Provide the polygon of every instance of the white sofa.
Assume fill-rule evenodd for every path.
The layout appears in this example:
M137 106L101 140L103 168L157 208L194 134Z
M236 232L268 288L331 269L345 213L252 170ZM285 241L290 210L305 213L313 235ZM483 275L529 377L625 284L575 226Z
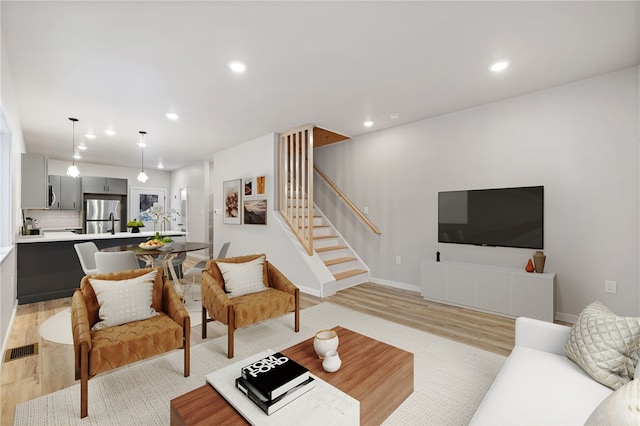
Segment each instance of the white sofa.
M516 320L515 335L515 347L469 423L473 425L583 425L599 404L614 391L595 381L577 365L565 356L564 348L569 335L570 327L528 318L521 317Z

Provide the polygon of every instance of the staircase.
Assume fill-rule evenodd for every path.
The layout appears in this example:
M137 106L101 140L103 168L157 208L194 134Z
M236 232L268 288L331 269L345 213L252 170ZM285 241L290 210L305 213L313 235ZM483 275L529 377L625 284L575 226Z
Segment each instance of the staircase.
M316 145L314 139L320 145L347 139L347 137L310 125L306 125L280 134L278 146L278 210L283 219L308 255L314 258L317 274L323 275L328 279L327 271L331 273L335 280L335 290L339 291L369 281L370 275L369 269L326 217L313 202L313 183L314 169L341 197L362 220L369 225L374 233L381 233L357 209L337 187L313 165L313 149ZM322 260L327 270L324 270L318 260Z
M355 253L324 215L315 206L313 220L313 245L315 253L320 257L327 268L333 275L336 281L336 290L342 290L363 283L368 282L370 277L370 271L364 263Z

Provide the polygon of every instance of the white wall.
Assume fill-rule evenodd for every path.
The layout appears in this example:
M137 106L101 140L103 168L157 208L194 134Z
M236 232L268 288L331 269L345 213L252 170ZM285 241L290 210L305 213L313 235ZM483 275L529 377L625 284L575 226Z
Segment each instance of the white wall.
M180 188L187 188L187 216L186 221L188 234L187 241L198 242L208 242L208 222L207 218L208 210L207 208L210 189L210 174L211 162L207 161L203 161L175 171L171 173L171 183L170 206L180 212ZM177 224L174 224L173 229L178 230ZM183 219L179 219L176 223L183 222ZM209 258L208 253L205 253L205 258Z
M319 295L321 290L317 280L300 254L300 245L289 237L276 216L275 210L275 181L276 135L272 133L234 147L219 152L214 155L213 178L214 207L219 214L214 215L214 250L216 254L225 241L231 241L228 257L257 253L266 253L267 259L304 292ZM266 176L267 225L238 225L224 224L222 215L223 203L222 189L224 181L259 176Z
M11 229L17 230L21 224L20 213L20 195L21 175L20 165L21 153L25 152L25 148L20 121L15 100L10 69L7 59L3 40L0 39L0 106L4 112L11 136L11 154L12 158L11 183L11 205L9 209L11 213ZM17 293L16 286L16 258L14 249L0 264L0 341L3 349L17 303L16 297ZM11 242L16 242L12 231Z
M633 68L478 107L377 132L314 150L315 162L360 208L369 207L369 219L383 232L376 238L316 179L315 201L369 266L373 279L417 286L420 282L419 263L441 251L442 259L522 268L534 250L465 246L437 243L437 191L539 185L545 185L545 252L547 259L545 270L557 272L556 307L559 318L573 319L589 302L600 300L620 315L639 315L639 225L638 70ZM617 294L604 294L604 280L617 280ZM395 257L400 255L403 263L396 265Z

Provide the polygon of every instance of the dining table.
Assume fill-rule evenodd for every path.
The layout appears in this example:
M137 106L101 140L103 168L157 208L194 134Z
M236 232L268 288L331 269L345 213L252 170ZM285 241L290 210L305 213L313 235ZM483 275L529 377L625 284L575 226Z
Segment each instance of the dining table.
M138 257L146 262L147 266L155 267L159 259L162 262L163 272L165 276L169 277L173 284L174 288L180 297L184 299L184 289L179 279L172 261L177 256L183 253L197 251L207 249L210 247L208 243L194 242L174 242L166 243L161 247L155 248L143 247L135 244L115 246L102 249L99 251L107 252L131 251Z

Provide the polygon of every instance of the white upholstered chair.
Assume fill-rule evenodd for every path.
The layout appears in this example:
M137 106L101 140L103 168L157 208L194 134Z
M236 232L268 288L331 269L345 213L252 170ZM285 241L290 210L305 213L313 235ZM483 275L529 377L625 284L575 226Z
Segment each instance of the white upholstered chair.
M99 274L105 274L103 273L126 271L139 269L140 265L136 256L132 251L121 251L119 252L99 252L95 253L95 261L97 270Z
M85 275L93 275L97 273L97 269L95 259L95 254L99 251L96 245L92 240L88 242L74 244L74 247L77 253L80 263Z

